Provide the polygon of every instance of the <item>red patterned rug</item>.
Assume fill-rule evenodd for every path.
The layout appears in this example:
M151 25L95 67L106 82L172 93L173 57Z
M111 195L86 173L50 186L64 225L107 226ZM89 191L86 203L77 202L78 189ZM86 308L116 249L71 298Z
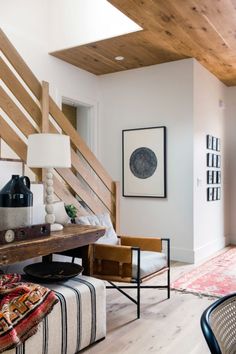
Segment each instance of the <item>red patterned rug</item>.
M220 297L231 293L236 292L236 247L230 247L229 249L217 256L197 267L193 270L189 272L182 276L171 284L171 289L184 292L195 293L201 295L211 296L216 297Z

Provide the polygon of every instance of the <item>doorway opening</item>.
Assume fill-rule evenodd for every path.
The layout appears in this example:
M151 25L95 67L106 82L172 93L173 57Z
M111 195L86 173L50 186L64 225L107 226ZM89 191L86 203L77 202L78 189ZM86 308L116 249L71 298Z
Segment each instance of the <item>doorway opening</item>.
M82 103L74 102L68 99L63 99L62 104L62 110L65 115L73 126L78 132L81 137L85 142L92 152L96 155L97 151L97 135L96 133L97 129L97 125L95 113L95 106Z

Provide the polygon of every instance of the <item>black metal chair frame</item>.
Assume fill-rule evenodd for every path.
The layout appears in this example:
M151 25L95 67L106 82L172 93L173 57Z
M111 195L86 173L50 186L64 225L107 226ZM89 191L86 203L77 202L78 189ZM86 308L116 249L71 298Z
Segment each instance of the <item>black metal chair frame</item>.
M210 316L213 310L217 308L220 305L232 297L236 297L236 292L232 294L228 295L221 298L208 307L203 313L201 317L201 328L206 341L210 350L212 354L222 354L222 352L220 348L217 340L211 328L210 321Z
M167 242L167 267L168 269L166 270L167 274L167 285L141 285L143 280L145 281L145 277L144 280L140 279L140 252L141 252L139 247L132 247L132 251L138 252L137 253L137 278L136 278L131 281L137 285L129 285L119 286L110 281L107 282L112 285L109 285L105 287L108 289L116 289L130 300L137 305L137 317L139 320L140 316L140 289L145 288L152 288L167 289L167 297L169 300L170 296L170 239L168 238L161 238L161 240ZM121 289L135 289L133 288L137 289L137 294L136 298L132 297L125 291ZM163 270L159 270L161 271L154 273L154 276L159 274L163 272Z

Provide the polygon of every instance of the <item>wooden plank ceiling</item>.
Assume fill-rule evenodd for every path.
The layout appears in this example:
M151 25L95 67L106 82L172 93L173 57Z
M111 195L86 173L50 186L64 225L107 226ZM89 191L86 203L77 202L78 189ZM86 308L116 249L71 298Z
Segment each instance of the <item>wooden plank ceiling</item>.
M236 0L109 0L109 2L142 27L144 30L104 40L54 52L49 54L97 75L105 74L135 68L192 57L196 59L205 67L228 86L236 85ZM124 56L124 60L119 62L113 59L117 56Z

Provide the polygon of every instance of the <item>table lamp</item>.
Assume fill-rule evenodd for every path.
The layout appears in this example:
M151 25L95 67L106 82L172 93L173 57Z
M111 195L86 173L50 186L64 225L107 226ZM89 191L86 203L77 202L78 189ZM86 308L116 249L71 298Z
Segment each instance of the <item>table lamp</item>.
M55 219L53 203L53 196L54 192L53 183L53 168L67 168L71 167L71 161L70 140L69 136L61 134L37 133L39 134L35 134L29 135L28 140L27 163L28 166L34 168L46 168L46 204L45 209L46 211L45 222L51 224L51 231L54 231L63 229L63 226L59 224L55 224Z

